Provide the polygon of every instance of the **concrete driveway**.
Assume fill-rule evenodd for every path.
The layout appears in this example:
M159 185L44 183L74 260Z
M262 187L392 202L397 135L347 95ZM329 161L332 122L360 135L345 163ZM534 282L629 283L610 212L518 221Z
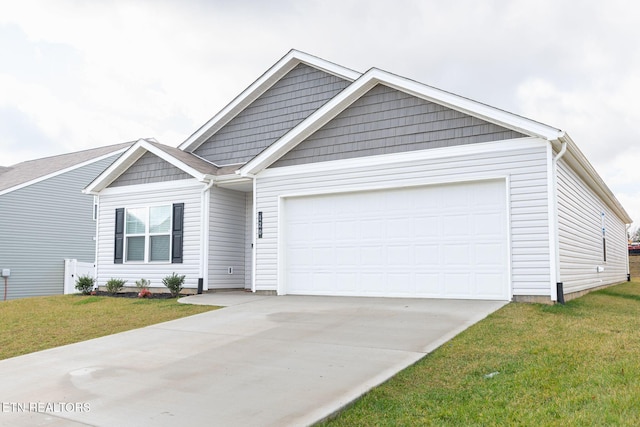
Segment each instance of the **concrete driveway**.
M309 425L327 416L416 361L474 323L503 306L507 302L485 301L327 297L286 296L272 297L241 293L218 293L188 297L185 302L228 306L223 309L97 339L0 361L0 426L139 426L143 425L262 426Z

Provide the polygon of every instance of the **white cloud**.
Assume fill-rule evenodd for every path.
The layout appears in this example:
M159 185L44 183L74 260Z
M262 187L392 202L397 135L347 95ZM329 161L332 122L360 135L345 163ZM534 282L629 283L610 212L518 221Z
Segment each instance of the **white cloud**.
M5 150L18 134L0 134L0 164L9 164L26 158L154 136L163 143L178 145L293 47L362 72L374 66L567 130L633 216L640 219L637 184L632 171L637 162L640 80L640 52L635 45L640 36L636 22L640 6L624 0L570 2L546 0L491 1L361 1L357 0L261 1L119 1L84 2L75 0L39 1L0 0L0 37L0 47L11 54L12 61L0 64L0 107L17 112L35 129L28 133L33 150Z

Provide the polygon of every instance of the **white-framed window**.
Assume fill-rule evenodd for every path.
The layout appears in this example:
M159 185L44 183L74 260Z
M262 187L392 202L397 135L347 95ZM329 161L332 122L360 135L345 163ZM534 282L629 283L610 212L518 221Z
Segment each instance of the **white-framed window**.
M130 208L125 209L124 246L125 262L171 262L171 247L172 205L167 205Z

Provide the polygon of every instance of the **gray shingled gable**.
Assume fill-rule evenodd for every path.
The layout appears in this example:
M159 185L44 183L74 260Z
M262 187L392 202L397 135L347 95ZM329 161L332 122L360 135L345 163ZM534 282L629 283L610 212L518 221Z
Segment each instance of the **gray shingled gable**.
M386 86L378 84L328 123L278 160L270 167L277 167L367 156L454 146L524 137L528 136L502 127Z
M295 67L257 99L194 151L199 156L219 165L226 165L246 163L323 105L351 83L348 81L302 63Z
M27 161L16 164L10 167L4 167L5 171L0 171L0 191L6 190L14 187L22 185L46 176L81 164L128 147L132 145L132 142L118 144L65 154Z
M189 179L194 177L161 158L150 152L146 152L131 166L108 186L111 187L117 187L138 184L142 184Z

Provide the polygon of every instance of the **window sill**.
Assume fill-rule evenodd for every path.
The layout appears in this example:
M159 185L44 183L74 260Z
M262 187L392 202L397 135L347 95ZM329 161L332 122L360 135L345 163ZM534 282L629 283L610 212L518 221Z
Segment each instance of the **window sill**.
M152 261L148 262L140 261L126 261L121 264L126 265L171 265L173 264L169 261Z

